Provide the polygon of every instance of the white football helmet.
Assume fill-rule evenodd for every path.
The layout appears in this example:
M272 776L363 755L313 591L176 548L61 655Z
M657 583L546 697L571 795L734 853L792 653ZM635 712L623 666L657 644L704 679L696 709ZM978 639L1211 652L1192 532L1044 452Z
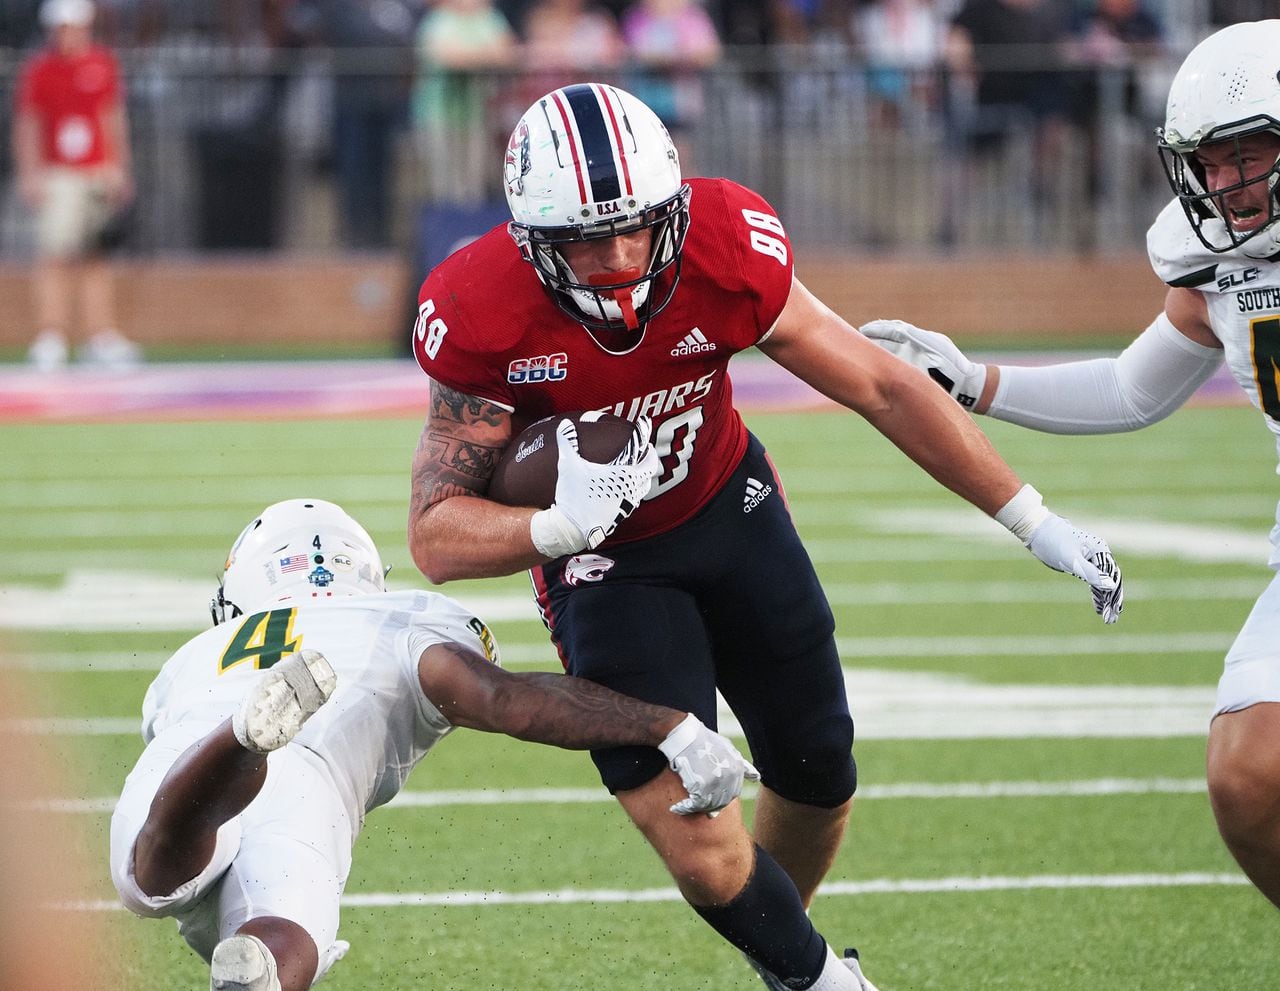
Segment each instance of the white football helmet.
M1252 257L1269 258L1280 251L1280 207L1275 196L1280 159L1264 174L1247 180L1242 167L1238 184L1211 192L1206 189L1203 170L1193 154L1202 145L1235 140L1237 156L1241 137L1265 132L1280 135L1280 19L1230 25L1210 36L1193 49L1177 72L1170 89L1165 125L1157 131L1160 154L1166 175L1192 227L1204 246L1214 252L1225 252L1250 242L1244 253ZM1249 230L1239 231L1226 221L1221 197L1253 183L1265 182L1270 192L1268 220Z
M520 119L510 139L504 162L504 185L512 217L509 232L563 312L590 329L638 331L671 300L679 277L681 252L688 225L690 187L682 182L677 152L664 125L644 103L620 89L597 82L559 88L538 100ZM593 285L576 276L557 247L566 242L605 238L648 228L653 230L648 270L623 273L619 282Z
M378 550L364 528L336 504L316 499L293 499L270 505L242 531L230 550L220 585L210 604L214 625L245 614L268 609L284 603L302 604L316 600L385 591L385 573Z

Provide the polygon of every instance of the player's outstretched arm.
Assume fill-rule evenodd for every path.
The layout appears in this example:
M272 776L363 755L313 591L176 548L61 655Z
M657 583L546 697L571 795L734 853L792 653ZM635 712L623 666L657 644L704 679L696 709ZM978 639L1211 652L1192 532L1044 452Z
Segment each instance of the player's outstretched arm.
M1118 571L1104 541L1074 527L1044 508L1037 492L1022 482L968 415L927 377L877 346L814 297L797 279L784 310L770 335L759 345L766 354L820 391L863 416L932 477L1008 527L1038 559L1050 567L1079 577L1092 587L1095 610L1108 622L1114 622L1122 603Z
M897 320L876 320L862 326L859 331L889 352L924 371L958 403L976 412L1046 432L1069 434L1115 433L1139 429L1161 420L1185 403L1221 364L1224 352L1209 326L1202 293L1186 289L1170 290L1165 311L1118 356L1037 367L986 365L971 362L947 336Z
M744 778L758 779L758 774L728 739L709 729L693 715L635 699L581 678L543 672L508 672L459 645L442 643L424 650L418 666L421 688L446 718L456 726L509 735L523 740L575 750L617 746L653 746L662 750L690 796L671 808L681 814L718 811L739 795Z

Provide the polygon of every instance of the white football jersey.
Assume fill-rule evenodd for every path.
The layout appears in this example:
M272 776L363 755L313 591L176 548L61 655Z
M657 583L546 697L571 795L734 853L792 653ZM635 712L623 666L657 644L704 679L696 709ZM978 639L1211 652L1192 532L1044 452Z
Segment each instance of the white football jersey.
M1255 407L1262 412L1267 426L1275 436L1280 457L1280 263L1251 258L1238 249L1222 253L1209 252L1194 234L1177 200L1168 203L1147 233L1148 256L1157 275L1170 286L1196 289L1205 296L1211 328L1223 345L1228 369ZM1280 566L1280 521L1270 535L1273 543L1272 566Z
M240 617L202 633L181 647L166 663L148 689L143 706L142 734L148 742L163 730L181 723L215 724L231 716L242 703L253 676L303 646L323 652L337 673L337 687L331 699L307 723L293 742L314 751L327 765L353 823L361 823L367 811L390 800L401 788L411 768L453 727L421 691L416 665L423 650L438 642L458 643L498 664L497 645L485 624L457 602L441 594L424 591L365 594L316 604L286 605Z

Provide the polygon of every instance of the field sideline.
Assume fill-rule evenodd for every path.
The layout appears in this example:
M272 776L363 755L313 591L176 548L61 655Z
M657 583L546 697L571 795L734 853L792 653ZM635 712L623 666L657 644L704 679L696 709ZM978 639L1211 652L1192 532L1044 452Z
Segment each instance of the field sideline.
M1030 991L1244 991L1274 987L1280 975L1275 913L1244 881L1217 837L1203 785L1204 733L1222 655L1270 573L1264 566L1277 495L1272 441L1251 409L1200 405L1142 433L1110 438L1052 438L981 420L1000 450L1060 513L1107 536L1125 568L1129 604L1118 626L1106 629L1091 611L1085 586L1043 568L989 521L932 483L856 418L819 407L746 414L781 470L796 517L832 598L859 738L860 792L849 837L812 912L816 925L840 945L857 945L880 991L1023 989ZM402 539L409 463L421 416L325 415L323 406L309 418L147 422L0 422L8 469L0 487L12 537L0 591L5 677L23 680L39 704L18 729L45 746L61 773L37 811L77 826L94 869L76 904L107 928L102 987L150 990L207 987L204 968L165 922L139 921L116 908L104 864L109 807L141 746L136 724L143 690L170 650L208 623L205 605L230 537L266 502L305 493L337 500L368 524L392 568L393 588L419 584ZM370 817L356 853L340 933L353 947L324 986L339 989L757 989L743 962L677 901L671 880L599 787L586 757L465 732L446 740L412 776L406 794ZM555 669L554 656L528 601L526 578L446 586L493 623L509 667Z

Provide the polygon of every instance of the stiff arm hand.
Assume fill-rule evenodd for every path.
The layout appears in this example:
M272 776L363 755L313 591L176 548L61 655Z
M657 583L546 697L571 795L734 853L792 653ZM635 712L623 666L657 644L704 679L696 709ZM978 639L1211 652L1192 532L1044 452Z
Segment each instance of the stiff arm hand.
M961 405L971 410L982 394L987 374L986 366L969 360L946 335L922 329L904 321L884 319L872 321L859 327L859 331L888 352L924 371Z
M1052 569L1073 575L1087 583L1091 589L1094 608L1107 624L1115 623L1123 609L1124 599L1122 575L1106 541L1075 527L1067 520L1050 512L1043 504L1041 495L1030 484L1025 486L995 515L995 519L1013 532L1036 558Z
M1037 559L1054 569L1076 576L1090 585L1095 610L1107 624L1115 623L1122 611L1124 598L1121 572L1105 541L1075 527L1043 506L1041 495L1028 484L994 517L1012 531ZM890 353L924 371L962 406L972 409L982 395L987 377L987 366L970 361L948 337L899 320L875 320L861 326L860 332Z
M729 740L705 726L696 716L690 714L670 732L659 748L669 762L672 770L678 774L689 797L671 806L670 811L682 815L701 813L714 814L729 804L740 794L744 780L759 780L760 776L754 766L744 758Z
M577 430L572 420L564 418L557 425L558 471L554 502L551 507L533 515L530 526L531 537L537 550L551 559L596 547L611 535L620 523L634 512L649 489L661 466L650 439L652 421L643 416L636 421L631 440L623 451L609 464L599 464L584 459L578 452Z

